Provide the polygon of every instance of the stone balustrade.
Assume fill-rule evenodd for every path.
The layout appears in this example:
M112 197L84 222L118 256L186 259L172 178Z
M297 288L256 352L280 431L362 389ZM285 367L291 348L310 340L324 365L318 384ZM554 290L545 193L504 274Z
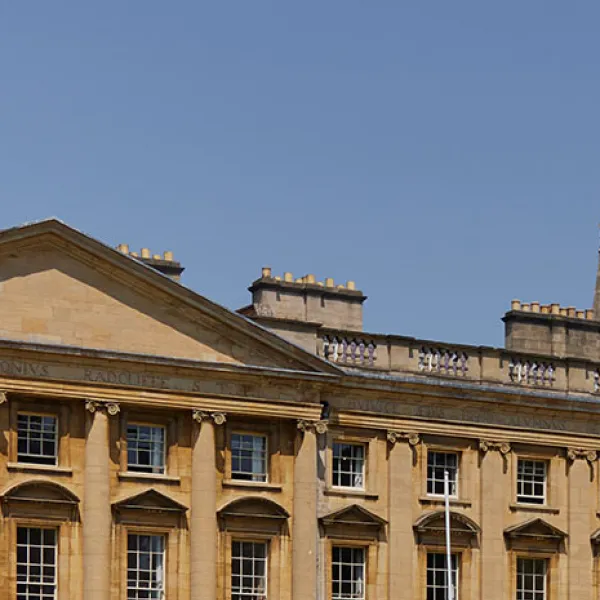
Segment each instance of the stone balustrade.
M468 370L468 356L466 352L444 348L428 346L422 346L418 355L418 370L422 372L433 373L438 373L446 375L458 375L465 376Z
M522 352L516 353L506 349L483 346L451 345L405 336L382 335L322 328L317 344L317 354L344 368L364 369L392 376L424 378L436 377L455 378L460 381L532 389L551 389L556 392L575 394L600 394L600 361L580 360L565 360L558 357Z
M534 359L527 359L512 357L509 363L509 376L512 383L523 384L548 386L553 384L554 380L555 368L551 362L537 361Z
M339 336L334 335L332 336L327 335L323 337L323 356L332 362L346 364L373 367L376 359L376 345L372 340L341 335Z

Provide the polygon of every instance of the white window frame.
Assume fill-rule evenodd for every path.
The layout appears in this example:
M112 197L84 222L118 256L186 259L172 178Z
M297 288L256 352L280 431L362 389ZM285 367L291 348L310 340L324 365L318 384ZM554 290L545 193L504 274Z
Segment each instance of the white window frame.
M55 466L58 464L59 449L59 420L56 414L37 413L26 411L17 411L17 462L24 464ZM38 433L31 428L31 417L42 419L52 419L54 422L54 435L52 440L54 447L54 455L48 455L43 453L44 440L43 435L43 429L39 430L39 440L32 440L31 433ZM40 454L34 454L30 452L21 453L19 450L19 442L25 439L29 449L32 441L39 441L40 445ZM28 419L26 430L21 430L19 421L23 416ZM44 460L30 460L35 458L52 459L52 462Z
M148 423L137 421L131 421L126 424L125 432L126 444L126 468L127 472L136 473L145 473L163 475L167 475L167 427L163 425L152 423ZM148 465L130 462L130 451L133 451L129 437L129 427L141 428L145 427L151 430L162 430L162 451L160 455L161 464L158 466L150 464ZM140 451L137 447L135 450L138 459ZM155 443L160 443L153 440L151 435L150 444ZM155 454L153 449L150 449L149 452L151 456ZM137 442L139 445L139 431L138 429Z
M231 542L231 600L267 600L268 596L269 549L269 543L265 541L233 538ZM263 556L259 557L255 556L255 547L259 546L263 548ZM252 556L244 556L244 546L252 547ZM244 586L244 578L251 577L252 584L250 588ZM251 575L244 575L244 565L248 566L248 562L251 566L250 570ZM234 585L235 578L239 578L240 585ZM238 573L235 573L236 569L234 566L237 562L239 565ZM236 554L236 549L239 545L240 554ZM262 565L262 575L260 567L257 570L257 565Z
M333 488L340 489L344 489L365 490L366 478L366 467L367 445L359 442L352 442L341 440L335 440L332 445L331 455L332 477L331 484ZM362 449L362 457L357 457L352 454L352 456L344 458L340 455L340 459L336 458L336 448L342 448L343 446ZM341 482L342 478L342 474L349 474L352 482L352 485L345 485ZM351 466L346 470L338 468L344 460L348 461ZM354 468L360 460L360 471ZM337 466L335 461L339 461Z
M57 599L58 583L58 529L45 527L34 527L26 526L17 526L16 562L17 574L16 600L53 600ZM31 544L31 531L37 531L40 535L40 544ZM31 560L32 552L34 548L39 548L40 560L32 564ZM44 536L46 532L53 532L55 543L47 544ZM19 548L26 548L27 559L25 562L19 561ZM53 562L46 562L48 547L53 549ZM26 531L26 542L22 544L19 540L22 531ZM32 593L26 591L32 587L40 587L40 593ZM53 567L52 577L43 581L48 576L46 571ZM52 588L50 593L42 593L44 588ZM25 591L18 591L25 586Z
M331 549L331 582L332 600L365 600L366 596L367 578L367 558L368 548L361 546L337 545L333 545ZM343 576L344 567L349 567L352 574L350 579L345 579ZM342 592L343 584L350 584L352 591L348 594ZM341 555L344 551L352 553L349 561L345 560ZM360 553L363 559L356 561L354 553ZM356 577L357 571L362 573L362 579ZM339 582L339 586L337 592L335 589L335 582ZM338 567L339 577L336 577L336 567ZM340 555L336 558L338 551Z
M447 577L446 554L438 551L428 551L426 557L426 579L425 583L426 597L429 600L430 595L429 592L433 590L433 596L434 600L446 600L447 596ZM460 594L460 555L457 553L452 553L451 556L452 568L451 566L454 589L454 600L459 600ZM440 586L435 583L435 574L442 571L444 584ZM429 562L430 556L435 558L439 563L431 568ZM434 583L430 586L429 579L430 572L433 574Z
M444 470L447 469L449 473L449 477L450 497L458 499L459 493L460 453L453 451L427 448L427 453L426 490L427 496L438 497L444 497L443 487L444 483ZM450 455L455 457L455 466L449 468L447 459ZM436 461L432 465L430 459L443 456L444 460L440 462ZM441 482L441 492L434 491L438 487ZM430 467L432 472L430 477ZM439 468L441 470L438 474ZM441 472L441 479L439 476Z
M538 459L523 457L517 457L517 464L516 495L517 503L522 504L543 505L547 504L548 461ZM534 493L530 494L526 494L524 490L526 485L531 485ZM527 464L532 465L533 471L529 473L524 473L525 467ZM535 488L541 486L543 491L541 495L535 493ZM543 475L536 472L539 466L543 466ZM539 481L541 476L543 480Z
M516 600L524 600L527 598L534 600L548 600L548 559L544 558L534 558L526 556L517 556L516 578ZM536 564L543 564L543 574L535 573L536 568ZM523 569L525 563L531 563L532 569L527 572Z
M166 591L166 574L167 570L166 559L167 536L165 534L149 533L137 531L127 531L126 569L127 573L127 600L137 600L144 597L153 600L160 600L164 599ZM162 571L159 585L154 587L145 587L139 585L140 580L140 556L150 555L149 569L142 569L145 571L158 572L158 569L153 569L152 564L152 557L162 555L162 561L161 565ZM140 538L145 537L151 538L149 550L140 550ZM131 554L138 556L136 569L129 568L129 558ZM152 539L161 540L162 548L157 551L152 548ZM137 537L137 548L133 550L130 547L130 538ZM130 579L130 572L134 572L136 575L135 579ZM139 595L139 591L148 595ZM134 580L137 584L129 585ZM159 581L156 575L154 580Z
M230 441L231 465L231 479L238 481L247 481L259 483L266 483L269 479L269 437L265 434L236 430L231 433ZM253 448L244 448L234 449L234 440L237 438L249 438L262 440L264 449L260 450ZM250 459L252 466L252 471L247 471L241 470L241 463L244 451L251 454L246 458ZM234 470L234 462L237 457L240 462L240 469ZM260 470L254 468L257 463L261 465Z

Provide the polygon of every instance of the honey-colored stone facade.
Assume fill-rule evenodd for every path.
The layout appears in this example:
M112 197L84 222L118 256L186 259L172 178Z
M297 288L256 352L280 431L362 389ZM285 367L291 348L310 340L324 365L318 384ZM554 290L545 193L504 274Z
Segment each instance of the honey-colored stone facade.
M361 549L365 567L363 587L354 593L357 600L428 600L428 553L444 553L443 499L431 487L430 458L435 454L456 456L456 487L451 502L452 552L458 556L458 600L517 600L518 563L523 558L544 559L547 570L543 600L600 600L600 463L600 408L598 384L600 357L580 358L502 349L448 345L398 336L378 336L338 327L346 320L361 328L363 293L310 280L274 279L268 271L253 284L254 304L235 314L201 297L124 252L115 251L55 220L0 232L0 505L0 599L17 599L17 529L26 526L58 531L56 600L128 600L128 534L135 533L164 535L164 600L232 600L233 547L242 540L267 543L267 588L260 600L329 600L334 598L333 557L338 548ZM54 416L58 426L56 464L46 465L23 461L18 422L23 415ZM164 428L164 473L137 472L129 468L127 426L135 423ZM264 438L266 480L240 479L234 465L232 438L240 433ZM351 485L335 485L334 449L339 442L360 448L363 472ZM519 464L545 464L544 496L537 504L518 498ZM303 315L282 296L311 296L314 310ZM347 297L351 308L338 319L329 312ZM265 297L270 305L268 316L259 304Z

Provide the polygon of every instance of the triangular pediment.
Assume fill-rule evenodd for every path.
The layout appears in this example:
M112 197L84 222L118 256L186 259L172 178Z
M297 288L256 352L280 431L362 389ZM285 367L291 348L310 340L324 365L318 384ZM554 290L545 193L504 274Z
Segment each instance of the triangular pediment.
M56 220L50 220L0 232L0 312L3 316L0 325L0 338L19 341L220 363L320 372L339 372L332 365L288 342L242 316L212 302L130 256L113 249Z
M153 489L150 489L138 494L126 498L114 503L113 507L118 510L139 510L184 513L188 508L177 502L171 498Z
M506 528L504 532L505 536L511 539L524 538L543 540L552 540L559 541L566 538L567 534L558 528L552 525L540 518L534 518L513 526Z
M381 527L387 523L384 519L376 515L360 505L353 504L324 516L320 519L324 525L369 526Z

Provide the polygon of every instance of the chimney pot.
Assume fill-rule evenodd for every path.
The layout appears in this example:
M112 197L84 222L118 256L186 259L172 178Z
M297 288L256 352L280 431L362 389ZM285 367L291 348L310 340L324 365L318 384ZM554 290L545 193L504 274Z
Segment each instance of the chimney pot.
M306 283L313 284L317 283L316 282L316 279L314 274L308 274L306 277Z
M166 251L163 253L163 257L165 261L168 261L173 262L174 260L173 252L171 251Z
M511 302L511 310L516 311L520 310L521 308L521 304L520 300L516 299L513 299Z
M594 310L592 309L588 309L584 312L586 312L586 319L591 320L595 319L594 318Z
M530 303L523 303L521 306L522 311L529 312L530 310Z
M541 312L540 311L540 303L538 302L532 302L531 305L531 311L537 313Z
M334 279L329 277L325 279L325 286L333 288L334 286Z
M142 248L141 251L141 257L144 258L150 258L150 250L147 248Z
M117 246L117 250L125 254L129 254L129 248L128 244L120 244Z
M568 309L565 307L560 307L560 315L563 316L568 316Z
M577 318L582 319L586 318L585 317L585 311L583 310L577 310L576 313Z
M295 279L295 283L301 284L304 283L304 279L301 277Z
M138 252L132 252L129 254L133 257L137 257L136 258L139 256Z
M568 306L570 307L567 307L568 315L570 317L575 317L576 315L576 308L572 306Z
M275 279L277 281L281 281L281 276L275 276L274 280Z
M151 257L155 260L161 260L161 255L157 254L156 254Z
M270 267L263 267L262 270L262 278L271 278L272 274L271 269Z
M354 290L356 289L356 285L355 282L350 280L346 282L346 286L348 290Z
M541 313L544 314L549 314L550 312L550 305L542 305L541 308Z
M555 314L556 315L560 314L560 305L557 303L553 303L549 306L551 306L551 314Z
M284 281L287 282L293 282L293 274L290 272L285 272L284 275Z

